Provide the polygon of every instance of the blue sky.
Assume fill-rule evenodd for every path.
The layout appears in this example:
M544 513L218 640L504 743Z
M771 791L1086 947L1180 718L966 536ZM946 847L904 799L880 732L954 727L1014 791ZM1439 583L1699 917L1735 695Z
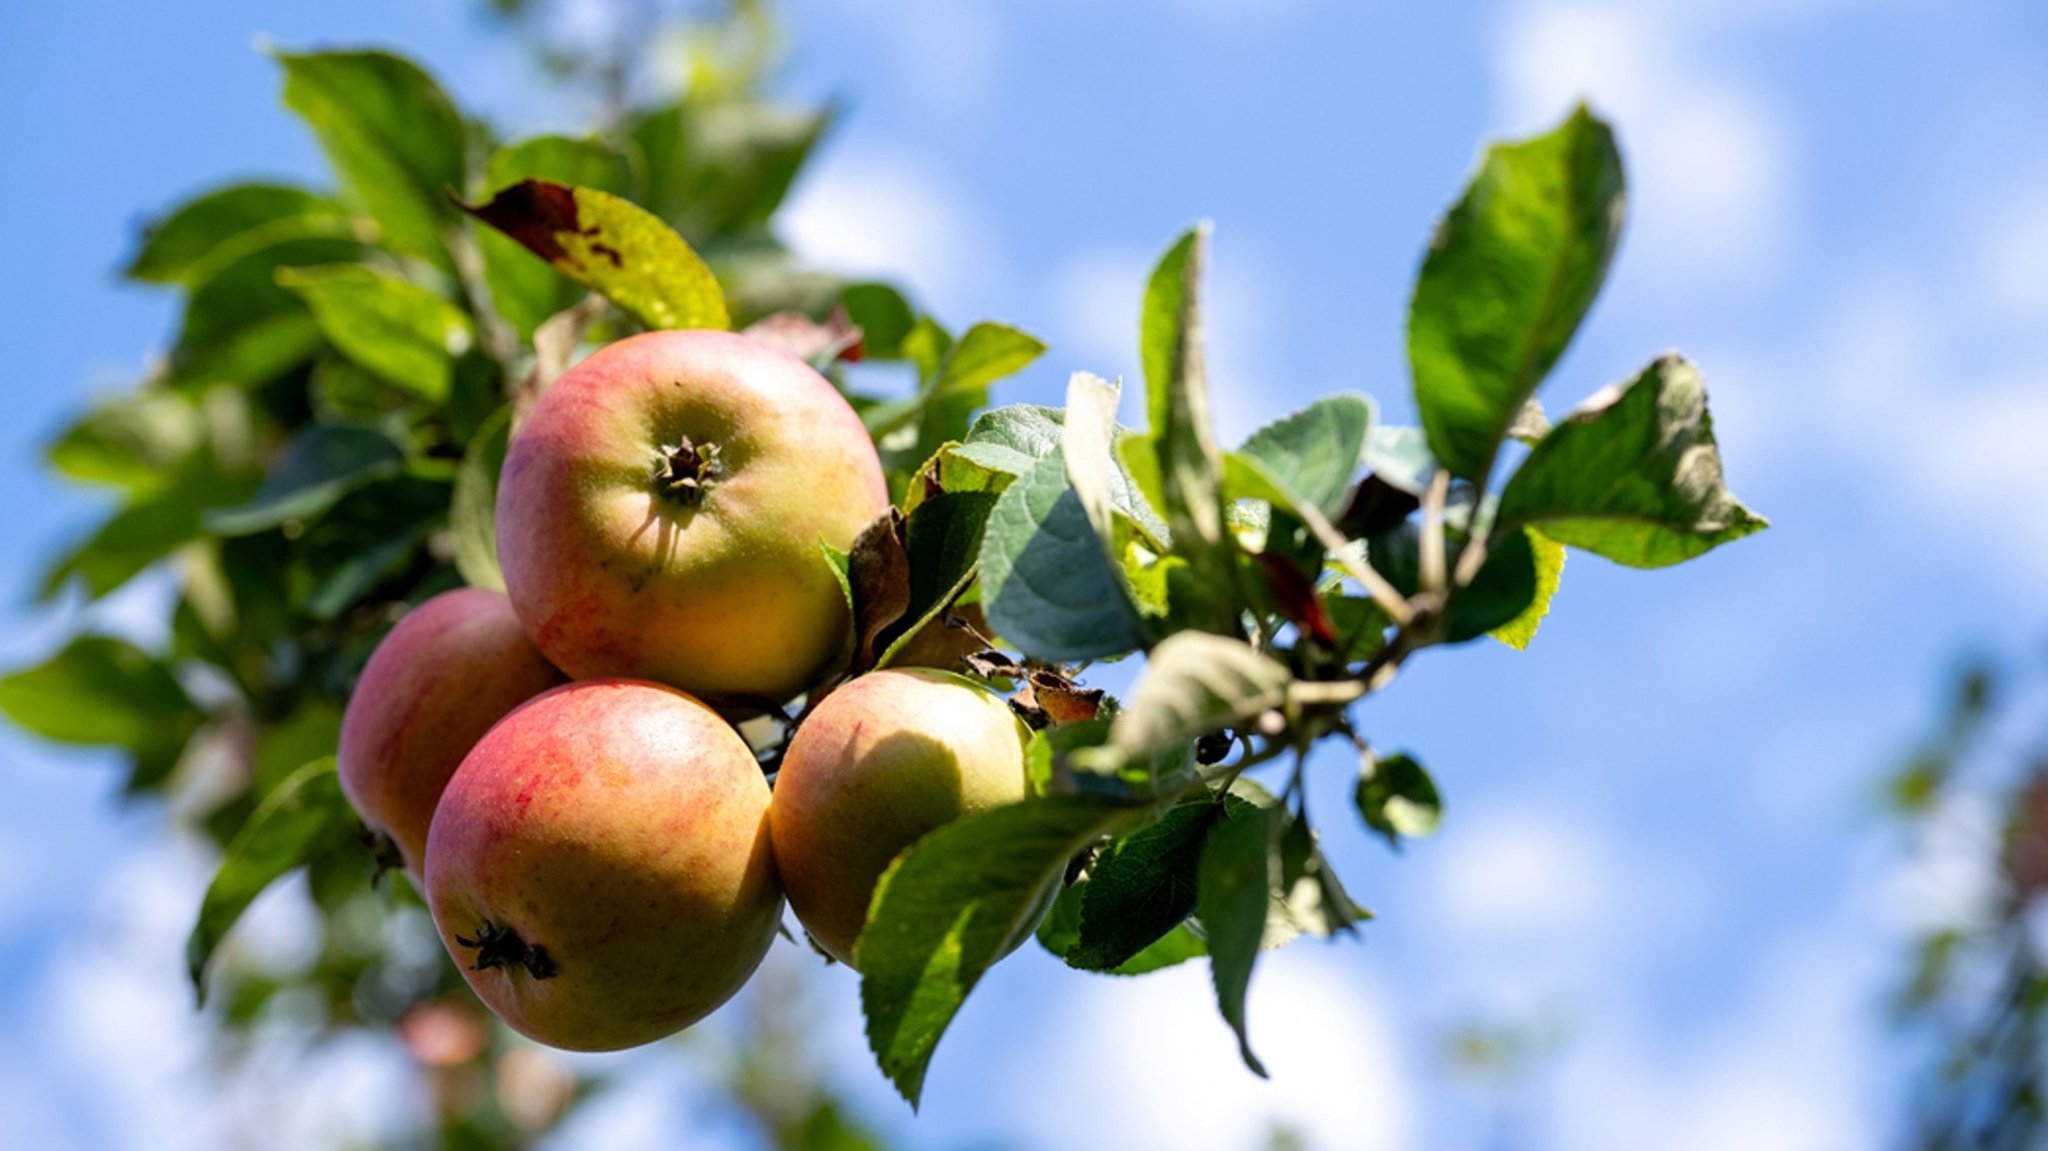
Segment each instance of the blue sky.
M1298 945L1269 958L1254 993L1251 1027L1276 1079L1249 1078L1193 967L1128 984L1071 973L1033 953L996 969L938 1054L924 1116L911 1123L868 1066L844 973L817 974L810 992L830 1063L851 1091L916 1146L1238 1147L1277 1118L1326 1147L1481 1147L1488 1098L1447 1073L1440 1034L1466 1022L1555 1029L1556 1053L1512 1097L1522 1147L1840 1149L1876 1145L1899 1103L1879 1006L1899 932L1969 905L1970 871L1910 864L1878 830L1874 779L1931 718L1942 673L1962 651L2034 656L2048 627L2048 451L2048 7L2016 0L1962 6L1905 0L1530 0L1402 6L1334 0L1046 0L1034 5L795 3L791 93L843 101L849 113L791 206L786 236L825 265L903 275L950 322L1000 316L1047 337L1053 352L999 398L1053 400L1071 369L1132 373L1136 295L1149 261L1193 218L1216 220L1212 307L1219 406L1229 439L1326 391L1363 388L1405 419L1402 304L1424 241L1489 136L1543 127L1582 96L1616 121L1632 175L1631 224L1606 294L1545 394L1554 413L1675 346L1705 368L1731 485L1776 527L1685 568L1642 574L1574 555L1550 620L1527 654L1488 644L1427 655L1361 714L1377 742L1417 748L1448 793L1444 832L1395 858L1365 839L1345 813L1348 764L1323 761L1316 802L1354 893L1380 913L1360 942ZM573 127L461 5L144 5L11 5L0 18L0 217L11 221L0 309L7 341L0 475L12 546L0 564L0 657L33 659L80 622L32 612L33 561L93 522L94 501L39 474L34 447L90 396L133 379L174 320L165 299L115 282L137 220L203 186L246 175L316 176L319 162L252 41L392 44L424 59L462 99L513 126ZM222 1123L286 1130L367 1122L352 1095L398 1090L392 1055L371 1043L212 1087L202 1075L177 955L206 861L155 836L159 814L119 808L107 766L5 735L0 788L0 1118L25 1147L217 1146ZM700 1127L677 1060L661 1052L616 1061L627 1086L591 1109L566 1146L619 1146L631 1133ZM294 912L289 897L267 901L247 944L288 965ZM146 586L99 610L103 625L147 633L159 593ZM1966 805L1949 820L1963 843L1984 818ZM277 1090L308 1077L335 1088L308 1099Z

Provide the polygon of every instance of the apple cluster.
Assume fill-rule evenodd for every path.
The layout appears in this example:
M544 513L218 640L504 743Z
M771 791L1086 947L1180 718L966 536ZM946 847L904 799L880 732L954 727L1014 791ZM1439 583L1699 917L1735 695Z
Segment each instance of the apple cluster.
M743 987L774 940L786 901L821 950L852 964L874 886L893 858L924 834L959 815L1022 799L1027 730L999 696L943 669L886 669L839 682L854 641L846 596L821 544L843 551L890 503L881 463L861 420L830 382L803 362L736 333L659 330L597 350L538 398L510 441L497 493L496 521L505 592L469 587L434 596L402 618L373 653L348 704L339 751L340 782L359 814L394 843L451 956L481 1000L517 1031L556 1048L605 1051L651 1042L700 1020ZM772 784L733 719L810 693Z

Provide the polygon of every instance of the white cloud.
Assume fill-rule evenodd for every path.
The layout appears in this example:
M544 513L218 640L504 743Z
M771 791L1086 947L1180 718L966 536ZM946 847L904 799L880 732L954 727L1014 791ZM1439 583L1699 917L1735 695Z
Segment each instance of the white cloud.
M88 933L60 948L32 999L41 1007L28 1045L43 1055L27 1072L35 1094L67 1102L90 1101L90 1108L63 1108L79 1141L105 1148L194 1149L261 1143L315 1148L382 1144L424 1119L424 1103L410 1062L390 1037L359 1035L313 1046L298 1023L286 1018L256 1028L244 1053L225 1065L209 1022L195 1010L181 960L185 935L211 870L211 856L188 841L159 839L142 846L110 869L89 916Z
M1445 928L1467 938L1485 936L1495 943L1524 942L1542 935L1579 935L1598 927L1604 912L1618 903L1616 863L1586 821L1558 813L1527 810L1517 803L1513 810L1498 807L1462 813L1454 835L1442 841L1434 872L1440 898L1436 903Z
M1874 1091L1866 1056L1877 1040L1871 1009L1880 976L1873 958L1883 955L1852 927L1828 922L1767 947L1723 1021L1698 1042L1649 1037L1627 1021L1615 1021L1566 1055L1556 1074L1558 1129L1554 1145L1593 1151L1625 1151L1651 1146L1678 1151L1839 1151L1876 1145L1878 1131L1892 1117Z
M1975 243L1980 279L1989 304L2014 318L2048 317L2048 206L2039 195L2043 173L2037 172L2023 182L2024 191L2011 195L1978 215L1985 222Z
M2040 429L2048 428L2048 354L2031 345L1984 366L1987 325L1939 267L1912 274L1888 272L1859 276L1821 308L1821 317L1784 346L1743 355L1744 371L1717 373L1717 392L1734 398L1720 437L1783 483L1803 480L1821 469L1846 466L1866 490L1865 506L1886 508L1894 532L1918 532L1933 551L1951 551L1994 587L2031 587L2032 574L2048 564L2048 457L2039 448Z
M1373 1151L1408 1146L1411 1089L1396 1058L1389 1014L1370 976L1341 949L1305 941L1261 957L1247 1011L1253 1045L1273 1076L1262 1082L1241 1065L1233 1036L1216 1011L1206 963L1196 962L1135 979L1066 977L1059 1002L1039 1012L1043 1022L1033 1041L1021 1044L1013 1082L1030 1081L1031 1090L1004 1093L1013 1124L1035 1147L1114 1146L1140 1151L1197 1151L1260 1146L1277 1127L1296 1132L1310 1148Z
M1706 281L1751 286L1774 275L1788 236L1797 182L1784 111L1702 50L1707 23L1674 6L1640 7L1602 1L1516 4L1504 10L1494 40L1496 78L1504 117L1518 133L1552 124L1575 100L1586 99L1618 125L1630 179L1630 262L1659 282L1681 287Z
M1542 797L1493 795L1464 806L1416 862L1411 882L1428 893L1429 916L1413 926L1438 980L1426 999L1437 1009L1504 1017L1537 1017L1608 1001L1627 980L1710 937L1725 912L1726 886L1714 871L1635 839L1621 843L1607 824Z
M866 146L858 151L840 148L826 150L802 178L778 220L780 232L796 252L826 270L853 276L876 276L906 282L920 297L953 309L964 295L995 278L986 239L954 189L917 159Z

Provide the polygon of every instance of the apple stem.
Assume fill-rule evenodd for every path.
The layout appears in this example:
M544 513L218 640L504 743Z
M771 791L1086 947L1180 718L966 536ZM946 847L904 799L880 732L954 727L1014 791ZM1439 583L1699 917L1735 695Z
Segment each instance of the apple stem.
M554 962L543 947L526 943L512 927L495 924L486 919L474 940L460 935L456 935L456 942L466 948L474 949L477 953L471 969L479 971L495 968L523 967L535 980L546 980L557 974Z
M699 444L683 435L675 445L661 445L654 465L653 480L657 494L689 506L695 506L700 502L704 491L721 471L719 459L720 445L710 442Z

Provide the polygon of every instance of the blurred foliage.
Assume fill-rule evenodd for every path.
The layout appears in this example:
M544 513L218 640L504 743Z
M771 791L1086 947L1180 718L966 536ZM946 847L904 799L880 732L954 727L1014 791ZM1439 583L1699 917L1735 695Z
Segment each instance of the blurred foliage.
M387 874L333 785L331 759L348 690L373 646L409 606L464 581L458 562L495 572L487 532L464 461L494 482L510 408L549 358L635 328L638 322L457 207L538 177L632 199L692 262L701 253L742 325L788 309L819 320L845 305L939 327L884 284L851 285L799 264L775 237L771 220L831 119L829 109L782 106L767 95L779 32L760 4L741 1L721 10L624 4L604 8L616 38L567 50L553 33L559 6L541 2L491 5L558 81L567 104L596 91L603 116L587 135L509 139L464 109L413 61L375 49L278 54L285 105L305 122L333 168L327 187L243 184L204 190L150 224L124 274L179 297L181 314L168 352L130 393L98 403L53 437L45 461L61 477L106 492L111 509L47 567L44 595L98 600L153 572L174 586L169 644L153 651L107 635L81 635L43 663L0 677L0 714L48 739L117 749L127 762L127 789L219 845L226 862L207 897L191 954L228 1068L257 1051L264 1020L305 1021L316 1043L352 1030L395 1035L417 1064L434 1122L403 1145L469 1149L529 1147L603 1084L491 1021L441 951L423 906L400 872ZM704 1066L771 1147L851 1151L882 1146L803 1064L799 1027L769 1018L737 1067ZM277 970L235 944L228 927L268 882L305 865L317 932L304 963ZM656 52L681 54L685 84L665 89L652 78ZM566 347L546 348L545 323L566 312L576 317Z
M1887 779L1887 798L1918 856L1956 887L1939 893L1945 917L1925 926L1910 943L1908 969L1894 1003L1897 1025L1918 1043L1926 1063L1910 1090L1902 1146L1920 1151L2026 1151L2048 1145L2048 963L2042 928L2048 919L2048 735L2038 729L2043 675L1978 662L1955 674L1943 718L1936 730Z

